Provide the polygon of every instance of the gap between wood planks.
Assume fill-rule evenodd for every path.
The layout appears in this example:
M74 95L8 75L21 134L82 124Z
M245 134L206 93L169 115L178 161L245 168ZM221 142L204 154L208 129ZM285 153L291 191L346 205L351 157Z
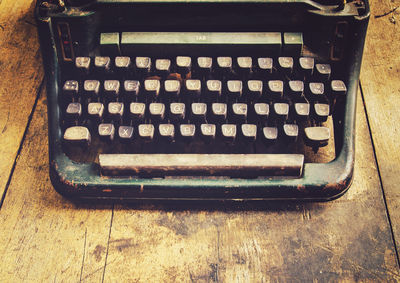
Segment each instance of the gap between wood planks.
M35 101L33 105L32 109L28 118L27 124L26 124L24 132L15 158L8 178L4 191L3 195L1 196L0 205L0 211L6 197L7 192L10 185L15 168L25 141L33 116L34 113L36 109L39 98L43 89L45 79L43 77L37 91Z
M373 151L373 153L377 169L378 176L383 198L386 211L386 213L389 225L392 238L393 245L395 250L397 263L397 264L400 269L400 260L399 255L398 248L396 245L396 241L390 216L383 184L380 169L379 162L376 155L375 145L369 120L368 112L364 98L364 94L361 82L360 80L359 86L364 110L369 134L372 147Z
M111 236L112 228L114 213L115 204L113 202L112 207L112 211L110 223L109 233L107 243L106 253L105 260L104 269L103 267L102 283L104 282L105 275L107 263L108 256L109 250L109 245Z

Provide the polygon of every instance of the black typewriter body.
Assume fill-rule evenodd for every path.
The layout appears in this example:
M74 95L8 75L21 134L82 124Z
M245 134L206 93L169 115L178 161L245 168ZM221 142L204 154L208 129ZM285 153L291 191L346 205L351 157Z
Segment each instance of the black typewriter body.
M250 200L329 200L341 196L350 186L353 174L356 96L364 42L369 16L368 0L352 1L271 0L257 1L153 1L123 0L71 1L38 1L35 10L47 81L50 175L54 188L65 196L83 199ZM322 163L317 154L328 146L332 147L333 155Z

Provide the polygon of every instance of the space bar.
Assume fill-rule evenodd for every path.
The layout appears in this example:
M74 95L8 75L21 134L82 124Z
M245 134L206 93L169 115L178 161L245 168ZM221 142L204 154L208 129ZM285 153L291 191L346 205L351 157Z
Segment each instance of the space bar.
M244 177L271 176L293 176L298 177L302 175L304 160L304 155L298 154L99 154L99 162L102 175L109 176L147 176L151 177L166 176L221 176Z

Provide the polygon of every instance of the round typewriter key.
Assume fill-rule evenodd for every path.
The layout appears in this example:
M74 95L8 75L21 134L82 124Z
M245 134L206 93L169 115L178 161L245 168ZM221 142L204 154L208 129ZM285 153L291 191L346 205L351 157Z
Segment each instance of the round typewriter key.
M150 124L140 124L138 127L138 135L141 140L146 142L150 142L153 141L154 137L154 134L155 130L154 125Z
M152 122L158 122L163 120L165 116L165 105L162 103L150 103L149 108L149 112Z
M317 78L323 81L328 81L330 78L332 70L331 71L331 66L328 64L316 64L315 69L316 70L316 74Z
M89 98L97 98L99 94L100 86L100 82L97 80L85 80L84 83L84 91L88 99Z
M89 57L76 57L75 60L75 66L80 73L81 71L81 74L88 74L90 70L91 60L91 58Z
M278 139L278 129L275 127L264 127L263 130L263 138L264 142L268 145L275 143Z
M227 117L227 104L223 103L212 103L211 112L211 120L217 122L225 122Z
M155 65L156 73L161 76L167 76L170 72L171 65L171 61L168 59L157 59L155 63Z
M104 109L104 105L101 103L97 102L93 102L88 104L88 114L90 119L94 121L100 121L103 117Z
M295 112L295 116L297 120L303 121L307 120L310 114L310 104L307 102L299 102L294 104Z
M119 94L120 88L120 82L117 80L105 80L104 83L104 92L108 97L112 99L116 99Z
M190 72L192 66L191 57L183 56L177 56L176 59L176 63L177 71L182 74L184 75Z
M218 71L219 71L224 75L228 74L232 72L232 57L217 57L217 67Z
M242 75L246 75L251 73L252 71L253 66L253 62L251 57L238 57L237 60L238 72L242 74Z
M263 82L260 80L250 80L247 82L248 92L248 93L252 99L257 98L261 97L261 96L263 92Z
M299 131L298 125L294 124L284 124L283 127L283 138L287 140L289 142L294 142L296 141L298 137Z
M254 117L255 121L260 122L265 122L267 119L269 115L270 110L269 108L269 104L265 103L255 103L254 106Z
M247 120L248 109L248 105L244 103L235 103L233 104L232 105L232 113L230 119L231 117L232 121L239 122L239 123L244 122Z
M227 93L228 99L228 100L233 101L235 101L236 100L242 96L243 82L239 80L229 80L227 83L228 95Z
M124 83L124 88L125 98L131 101L136 99L138 97L140 89L140 82L136 80L125 80Z
M89 146L91 142L91 135L89 131L86 127L80 126L74 126L66 129L63 136L64 142L68 145Z
M208 76L211 72L212 71L213 59L210 57L198 57L197 60L197 67L195 71L196 71L195 73L200 76Z
M266 57L268 58L259 58L257 59L258 67L258 71L264 74L271 74L273 71L273 60L274 59Z
M79 89L79 85L78 81L72 80L66 80L63 86L62 92L63 90L64 98L65 98L69 101L71 101L77 98L78 97Z
M285 74L290 74L293 72L294 62L293 58L291 57L279 57L278 60L279 69Z
M133 101L130 105L130 116L132 120L136 121L140 121L144 120L145 116L145 112L146 106L144 103L134 102Z
M65 112L65 119L69 122L78 122L78 121L82 114L82 105L79 103L69 103Z
M336 97L337 96L342 96L346 94L347 92L347 88L344 82L340 80L332 80L331 83L331 92L332 96Z
M313 147L322 147L328 145L328 142L330 138L330 132L329 128L325 127L308 127L304 129L305 135L305 141L306 145Z
M241 127L242 136L246 142L253 142L256 140L257 134L257 126L253 124L242 124Z
M151 71L151 58L147 57L136 57L135 61L136 65L136 70L139 75L145 75Z
M171 103L170 106L170 113L169 118L173 121L181 121L185 119L185 104L183 103Z
M302 77L308 78L313 74L314 70L314 58L308 57L302 57L300 58L299 59L299 71L301 75L302 73Z
M110 57L104 57L96 56L94 61L94 65L97 71L101 73L109 72L111 63L110 65L111 60Z
M315 101L326 101L325 88L325 87L323 83L316 82L312 82L308 84L308 91L307 95L310 100Z
M236 139L237 135L237 126L234 124L225 124L221 125L221 136L224 141L229 143L233 143Z
M219 80L207 80L206 84L207 92L207 97L210 102L216 102L221 95L222 89L222 82Z
M192 103L191 106L191 111L192 113L191 118L195 121L202 122L206 121L207 109L207 104L203 103Z
M161 85L159 80L153 79L148 79L144 81L144 88L146 95L147 98L152 99L158 97L160 91L160 87Z
M201 84L201 80L189 79L185 81L185 85L186 89L185 93L185 97L189 102L193 100L191 99L195 99L199 97L200 97L202 87Z
M177 99L179 96L181 89L181 82L177 80L165 80L164 83L164 94L165 92L164 98L167 100Z
M124 112L124 104L119 102L110 102L108 105L108 112L111 119L115 121L119 121L122 119Z
M280 98L283 96L284 86L283 81L279 80L269 80L267 84L267 94L271 99L275 99Z
M288 82L290 95L294 98L298 98L302 96L304 91L304 82L299 80L293 81L295 80L292 80Z
M107 123L102 123L104 124L99 124L98 129L98 133L101 140L108 142L110 142L114 140L115 130L115 128L113 124Z
M216 134L216 126L213 124L201 124L200 129L200 134L202 139L206 142L210 142L214 140L215 140Z
M175 126L172 124L160 124L158 128L159 132L160 139L164 141L170 142L174 141L175 137Z
M125 143L129 142L133 140L134 132L134 128L130 126L120 126L118 129L118 136L120 141L124 143Z
M314 105L314 117L316 121L323 122L327 121L327 119L330 113L330 108L329 104L321 103L317 103L315 104Z
M188 142L193 140L195 136L196 132L196 126L193 124L181 124L179 127L179 131L181 139Z
M287 120L289 113L289 104L287 103L275 103L273 104L274 116L275 118L280 121L284 121Z
M115 68L117 72L118 73L122 76L126 76L129 74L128 72L131 68L132 67L131 58L126 56L118 56L116 57L115 58Z

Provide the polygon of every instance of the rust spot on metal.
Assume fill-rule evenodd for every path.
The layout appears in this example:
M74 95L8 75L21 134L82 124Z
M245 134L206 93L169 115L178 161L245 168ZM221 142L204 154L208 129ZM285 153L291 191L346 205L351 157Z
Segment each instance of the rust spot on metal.
M60 174L60 179L61 183L62 183L70 187L72 187L76 189L78 189L78 185L73 183L75 182L72 180L67 179L65 176L61 175Z
M330 183L326 185L323 189L324 190L335 190L342 191L348 184L347 179L345 180L343 180L337 183Z
M53 160L52 162L52 166L56 169L54 170L58 170L59 167L57 162Z
M297 187L297 190L303 192L307 189L306 188L304 185L300 185L300 183Z
M183 79L181 75L182 74L176 73L172 73L168 75L167 79L172 79L177 80L181 82L183 81Z
M142 183L140 186L140 193L143 193L144 189L144 185Z
M153 80L161 80L161 77L159 76L151 76L146 79Z
M64 183L69 186L73 187L77 189L78 187L78 185L74 183L74 181L72 180L64 179Z

